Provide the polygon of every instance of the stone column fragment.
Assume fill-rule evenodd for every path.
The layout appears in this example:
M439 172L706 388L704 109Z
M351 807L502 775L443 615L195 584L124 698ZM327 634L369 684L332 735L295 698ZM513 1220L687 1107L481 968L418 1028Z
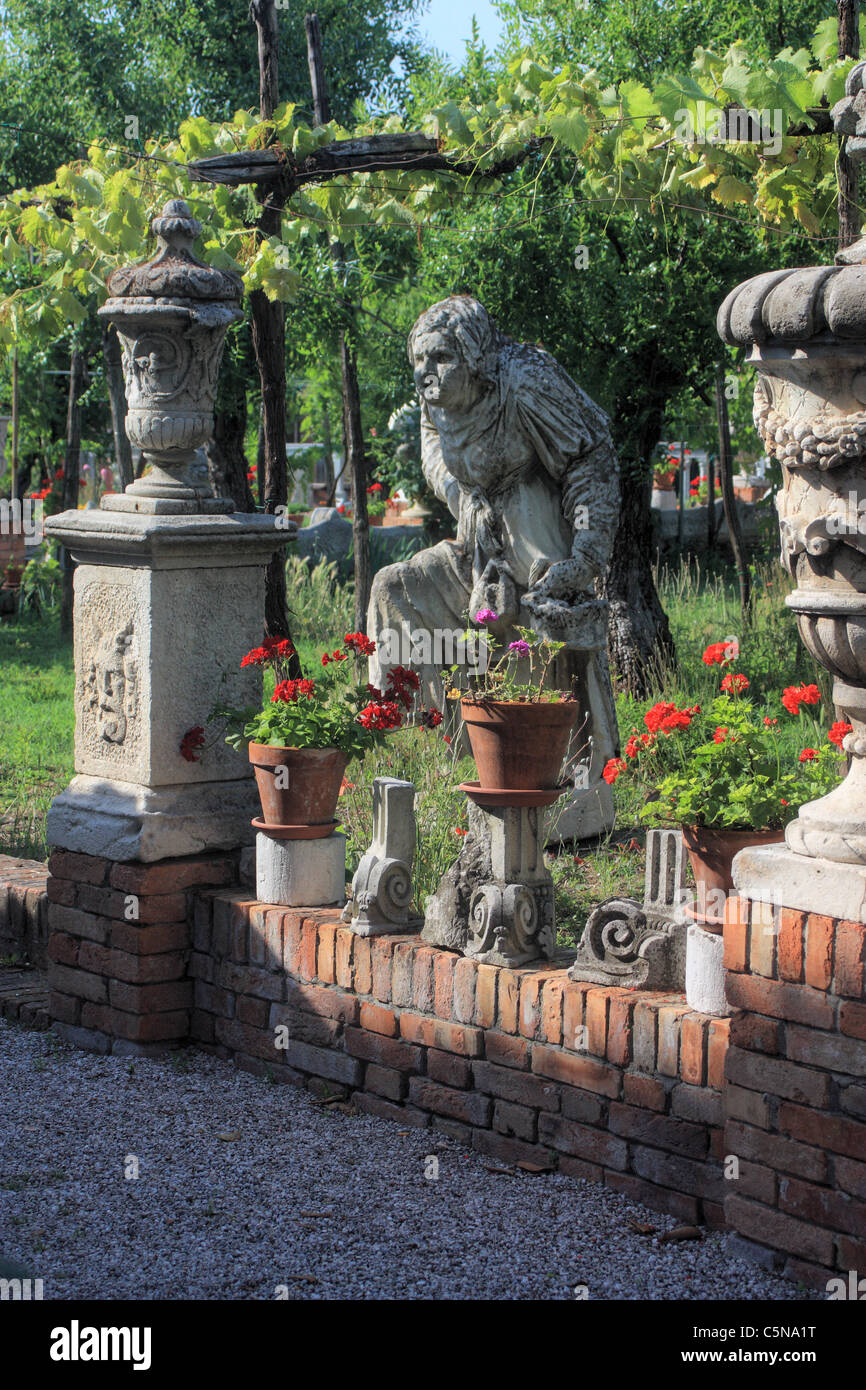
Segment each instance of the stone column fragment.
M412 871L416 842L416 826L414 808L415 787L413 783L392 778L375 778L373 784L373 838L353 877L351 902L347 905L345 918L359 935L368 936L405 932L419 924L410 914L412 894Z

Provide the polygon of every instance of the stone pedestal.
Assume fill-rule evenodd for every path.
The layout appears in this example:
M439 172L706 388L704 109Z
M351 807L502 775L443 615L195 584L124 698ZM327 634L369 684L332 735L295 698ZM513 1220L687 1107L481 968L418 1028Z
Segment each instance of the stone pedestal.
M411 874L416 842L416 824L414 810L415 787L411 782L390 778L375 778L373 784L373 839L353 878L351 900L347 905L344 918L360 936L372 936L406 932L422 924L420 920L411 916L412 884Z
M326 837L307 840L281 840L262 833L256 834L256 897L259 902L273 905L313 907L343 903L346 886L346 837L336 832Z
M725 975L723 961L724 947L722 934L707 931L694 923L687 930L685 966L685 989L687 1005L696 1011L716 1016L725 1016L731 1013L725 994Z
M469 802L469 830L458 860L445 875L436 894L427 904L422 938L434 945L456 950L483 963L515 966L539 959L552 959L555 952L554 887L552 877L544 862L545 831L549 809L545 807L481 807Z
M220 726L206 724L212 708L221 703L243 707L258 701L262 682L255 668L239 669L240 656L261 634L265 568L274 552L290 539L295 529L280 529L272 517L240 514L159 515L151 512L94 510L63 513L46 521L46 533L60 541L76 561L74 623L75 671L75 777L48 812L47 838L53 847L103 856L114 861L149 861L235 848L252 840L257 798L248 759L225 744ZM202 726L206 742L191 762L179 751L185 732Z

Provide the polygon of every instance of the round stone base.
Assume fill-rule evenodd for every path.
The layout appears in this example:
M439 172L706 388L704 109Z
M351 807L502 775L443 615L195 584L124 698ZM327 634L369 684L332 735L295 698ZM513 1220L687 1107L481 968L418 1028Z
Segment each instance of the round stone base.
M256 837L256 897L260 903L296 907L330 906L344 903L346 898L346 838L341 832L313 840L279 840L260 832Z
M728 1016L732 1011L725 998L725 974L723 962L724 947L722 935L708 932L696 925L691 925L687 932L685 989L688 1006L699 1012L719 1016Z

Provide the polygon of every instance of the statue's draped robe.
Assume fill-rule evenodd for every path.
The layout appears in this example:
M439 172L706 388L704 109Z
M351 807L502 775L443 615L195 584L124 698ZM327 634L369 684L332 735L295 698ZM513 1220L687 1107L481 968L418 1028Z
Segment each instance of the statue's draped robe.
M590 785L597 784L603 764L616 750L616 725L603 636L603 609L592 589L577 586L547 608L559 620L546 622L543 608L528 609L522 599L553 563L584 556L593 575L604 574L619 513L618 467L605 414L543 349L505 339L498 357L496 375L472 411L460 416L421 403L422 466L429 485L457 519L457 537L379 571L373 582L367 631L375 639L405 623L410 630L464 629L478 607L491 606L503 619L494 629L497 640L514 640L515 622L568 645L558 660L552 683L562 689L573 685L587 717L574 749L580 761L590 761ZM427 701L442 706L441 672L435 664L422 667L416 659ZM371 681L381 686L386 671L373 659Z

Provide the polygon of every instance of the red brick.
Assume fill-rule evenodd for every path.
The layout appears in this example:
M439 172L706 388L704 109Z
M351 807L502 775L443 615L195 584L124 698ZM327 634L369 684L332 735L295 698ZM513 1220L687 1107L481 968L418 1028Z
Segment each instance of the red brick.
M391 990L393 1003L399 1007L410 1007L413 1003L413 987L412 980L414 956L417 948L414 941L401 940L396 944L392 960L392 981Z
M518 1019L518 1030L521 1035L531 1040L539 1037L541 1032L542 1010L542 996L544 985L551 976L550 971L540 970L522 974L520 984Z
M768 1097L758 1091L742 1088L729 1081L725 1089L724 1096L725 1115L732 1120L738 1120L765 1130L770 1129L773 1118Z
M413 964L413 976L412 1001L416 1009L422 1012L429 1013L433 1012L435 995L434 972L434 963L438 953L431 948L425 946L415 949Z
M360 995L370 995L372 990L372 962L371 939L356 935L354 949L354 991Z
M55 849L48 861L48 870L50 875L62 879L69 879L77 882L97 885L106 883L111 862L107 859Z
M615 1102L610 1105L608 1124L610 1132L635 1141L661 1148L667 1152L678 1153L694 1158L703 1158L707 1151L706 1126Z
M614 1191L622 1193L632 1201L669 1214L686 1224L696 1224L702 1219L698 1199L666 1188L629 1173L608 1170L603 1173L604 1184Z
M283 915L283 959L285 973L293 977L298 977L301 946L302 928L302 919L296 911L289 911Z
M749 957L751 974L771 978L776 977L776 929L777 923L772 904L754 900L751 907Z
M724 1201L727 1186L719 1164L712 1155L708 1163L682 1155L665 1152L654 1147L631 1144L631 1166L637 1175L662 1187L671 1188L678 1192L709 1199L716 1202Z
M611 1097L619 1096L621 1080L621 1072L591 1058L575 1055L535 1043L532 1048L532 1071L559 1081Z
M303 919L302 923L296 970L297 977L305 982L313 982L316 978L317 955L318 949L318 928L315 922Z
M562 971L544 981L542 992L541 1023L539 1033L541 1039L551 1045L558 1046L562 1044L563 1016L563 997L567 979L566 972Z
M843 1034L862 1040L866 1040L866 1006L845 1000L840 1004L839 1020L840 1028Z
M438 1018L446 1020L451 1019L453 1014L453 989L454 973L457 957L451 953L440 950L435 953L434 964L434 997L433 1010Z
M834 1175L836 1186L841 1187L844 1191L862 1199L866 1200L866 1163L838 1156L834 1161Z
M627 1067L631 1061L632 1043L632 1018L638 1000L634 991L611 991L608 1025L607 1058L612 1064L622 1067Z
M779 1131L797 1140L852 1157L859 1158L866 1152L866 1125L850 1119L809 1109L784 1101L779 1110L778 1123Z
M863 1238L866 1234L866 1205L831 1189L814 1185L792 1177L782 1177L779 1183L779 1209L805 1221L828 1227L845 1234Z
M336 924L322 924L319 929L318 949L316 969L317 978L325 984L336 984L336 941L339 928Z
M361 1112L394 1122L404 1128L425 1128L430 1126L430 1115L413 1107L394 1104L382 1097L366 1092L355 1092L352 1097L352 1105Z
M170 1012L191 1007L193 982L188 980L179 980L143 985L135 985L112 978L109 982L109 997L112 1007L136 1014L144 1014Z
M487 1030L484 1035L485 1055L489 1061L518 1069L528 1069L530 1065L531 1051L529 1043L521 1039L491 1030Z
M483 1044L483 1036L480 1030L474 1027L457 1024L404 1011L400 1016L399 1022L401 1035L405 1040L424 1046L433 1047L465 1057L477 1057L481 1055Z
M338 928L336 936L335 963L335 977L337 985L345 989L351 989L353 984L353 958L355 942L360 939L349 928Z
M539 1117L538 1126L539 1142L554 1149L609 1168L625 1170L628 1163L628 1148L623 1140L601 1130L573 1122L555 1114L541 1113Z
M365 1089L373 1092L392 1101L398 1101L404 1098L408 1089L408 1080L404 1072L368 1063L366 1070L364 1080Z
M654 1078L637 1074L629 1071L624 1077L623 1090L624 1099L629 1104L660 1112L665 1111L667 1100L667 1093L662 1082Z
M563 1008L563 1047L582 1052L586 1051L585 1026L585 1001L589 992L594 987L587 983L569 981L564 985Z
M726 1075L728 1080L744 1087L822 1109L828 1107L830 1099L830 1079L825 1073L789 1060L747 1052L733 1047L728 1050L726 1062Z
M585 1160L566 1155L558 1155L557 1170L564 1175L595 1183L603 1183L605 1174L601 1165L590 1163Z
M679 1076L679 1062L681 1019L689 1008L684 1004L661 1007L658 1012L658 1035L657 1068L661 1074L673 1077Z
M188 922L144 925L128 922L112 921L110 928L110 943L113 948L126 953L141 955L152 955L186 950L190 945L190 931Z
M776 1055L781 1051L782 1027L780 1022L754 1014L739 1012L729 1020L730 1044L735 1045L745 1050L762 1053L772 1056Z
M503 1032L513 1034L518 1033L518 1015L520 984L521 977L514 971L502 967L499 973L497 1015L497 1026Z
M68 1024L75 1025L79 1023L82 1006L81 999L52 990L49 995L49 1012L52 1019Z
M782 907L780 914L780 923L778 947L778 973L781 979L798 983L802 979L803 967L806 914Z
M490 1061L475 1061L471 1067L475 1088L494 1097L529 1107L549 1111L557 1111L560 1106L560 1089L551 1082L536 1075L526 1073L510 1068L493 1065Z
M345 1035L347 1053L351 1055L384 1067L412 1073L420 1072L423 1053L420 1048L397 1039L388 1038L354 1027L347 1027Z
M118 890L87 884L80 884L78 890L79 905L83 910L121 920L130 920L142 923L156 923L175 922L185 919L187 908L186 896L181 893L159 895L150 897L140 897L135 894L124 894Z
M50 932L61 931L71 935L102 942L107 939L110 926L109 919L76 909L65 907L56 903L49 903L47 910L47 924Z
M78 937L60 932L53 932L49 939L46 950L48 960L70 966L77 966L80 946L89 944Z
M112 863L108 879L111 886L125 893L147 896L181 892L189 888L206 886L217 887L231 885L235 879L235 866L233 860L225 855L206 858L180 858L151 864L131 863Z
M715 1019L710 1022L708 1029L707 1060L707 1084L715 1089L721 1090L724 1084L724 1062L729 1042L731 1023L730 1019L719 1020Z
M728 1223L746 1238L770 1245L777 1250L782 1250L827 1264L832 1264L834 1243L831 1234L760 1204L734 1194L728 1196L725 1206Z
M555 1165L548 1148L538 1144L532 1144L482 1128L473 1129L473 1148L487 1156L503 1163L515 1165L521 1162L528 1163L547 1169L553 1169Z
M496 1017L496 996L498 975L499 971L497 967L485 964L478 964L477 972L475 1011L472 1022L483 1028L492 1028Z
M772 1017L787 1019L821 1029L831 1029L834 1023L833 1007L824 993L804 986L752 977L729 975L727 979L727 994L729 1003L735 1008L741 1008Z
M475 1011L475 979L477 979L478 967L473 960L457 960L455 968L455 1016L458 1023L472 1023Z
M97 1003L106 1003L108 996L108 983L104 976L89 973L79 969L52 962L49 967L48 973L49 985L53 990Z
M250 1025L258 1029L266 1029L268 1024L269 1013L271 1006L268 1001L247 996L243 996L237 1000L237 1017L242 1023Z
M726 970L742 972L747 968L749 945L749 901L731 894L727 899L725 905L723 934L724 940L724 966Z
M806 930L805 973L806 984L819 990L829 990L832 980L834 922L831 918L815 914L809 914Z
M372 938L371 954L372 970L371 994L383 1004L391 1001L391 980L393 952L396 944L393 936L384 935Z
M826 1156L822 1149L810 1147L777 1134L770 1134L739 1121L729 1120L725 1129L725 1142L730 1153L766 1166L781 1173L785 1172L819 1182L826 1181L828 1165Z
M236 996L231 992L222 989L202 980L194 981L193 1006L197 1012L204 1012L232 1019L235 1015ZM265 1001L251 1001L257 1003L261 1003L267 1005Z
M491 1101L481 1094L453 1089L422 1077L412 1076L409 1082L409 1101L422 1110L429 1110L471 1125L486 1126L490 1123Z
M368 1001L361 1001L359 1019L361 1027L370 1031L386 1037L395 1037L399 1030L398 1020L393 1010Z
M753 1198L772 1206L777 1206L777 1177L774 1171L764 1165L752 1163L745 1160L739 1160L737 1179L729 1179L732 1185L731 1190L735 1190L740 1196Z
M111 1032L113 1036L136 1042L152 1042L181 1040L187 1037L189 1032L189 1013L185 1011L167 1012L144 1014L132 1014L115 1009L105 1010L106 1026L105 1031ZM256 1030L248 1030L256 1037L262 1037Z
M600 1058L604 1058L606 1054L608 1016L611 991L597 986L586 997L585 1007L586 1051Z
M462 1089L468 1088L471 1084L472 1074L470 1062L464 1058L451 1053L430 1047L427 1052L427 1075L433 1080L447 1086Z
M537 1114L533 1109L498 1099L494 1105L492 1124L493 1129L504 1135L531 1142L536 1140Z
M857 1271L861 1280L866 1270L866 1242L854 1239L847 1235L838 1235L837 1240L837 1252L836 1267L846 1272L852 1269ZM860 1300L864 1292L860 1291Z
M77 884L72 880L56 878L49 876L46 883L46 893L49 901L65 906L74 907L77 901Z
M861 999L866 993L866 925L849 921L840 921L837 926L836 943L835 992L840 996Z
M708 1016L696 1013L690 1013L683 1016L681 1026L681 1041L680 1074L685 1082L701 1087L704 1083L707 1037L709 1020Z
M822 1068L827 1071L855 1076L866 1075L866 1050L860 1045L860 1041L833 1031L820 1031L793 1026L789 1026L786 1031L786 1053L789 1059L803 1064Z

